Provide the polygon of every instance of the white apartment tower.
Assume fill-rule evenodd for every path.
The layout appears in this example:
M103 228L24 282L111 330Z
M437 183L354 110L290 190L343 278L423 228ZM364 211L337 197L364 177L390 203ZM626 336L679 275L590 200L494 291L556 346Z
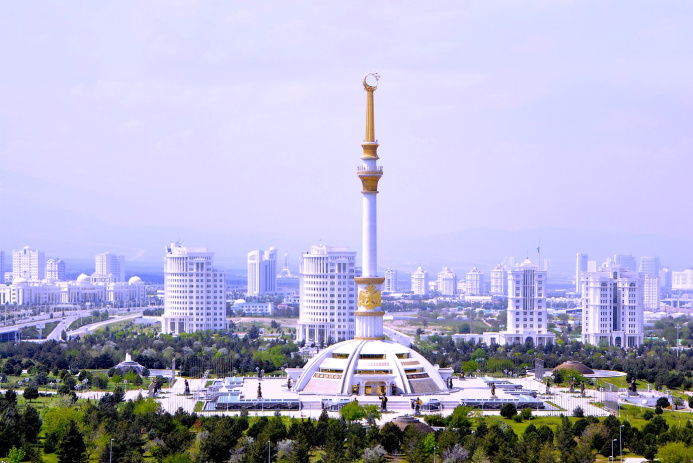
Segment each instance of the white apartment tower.
M454 296L457 292L457 276L453 271L446 267L444 267L442 271L438 273L437 285L437 289L439 293L443 296Z
M531 340L534 345L543 345L552 344L555 339L555 335L547 330L547 322L546 293L547 272L539 270L528 258L523 263L508 272L508 293L507 330L502 334L506 344L523 343Z
M583 296L582 341L593 345L607 344L622 347L636 347L644 343L644 323L643 319L644 305L644 277L641 273L629 270L608 260L595 272L588 272L583 276L582 285Z
M507 272L502 264L498 264L491 272L491 281L490 294L493 296L507 296L507 285L508 281Z
M46 263L46 278L49 282L62 281L66 281L66 266L65 262L60 259L49 259Z
M416 271L411 274L411 289L414 295L418 295L424 297L428 297L429 291L429 276L427 271L422 270L419 266Z
M311 246L311 251L302 255L299 264L300 313L297 329L298 341L304 341L308 345L315 343L317 345L327 343L330 339L334 342L353 339L355 330L354 312L356 308L356 283L354 279L357 275L355 264L356 260L356 252L350 252L348 248L323 246Z
M640 262L639 272L644 275L644 304L645 310L652 311L658 311L660 306L660 286L659 281L660 262L659 257L653 256L642 256Z
M671 271L671 285L672 290L681 290L686 291L693 290L693 269L690 268L682 271Z
M663 292L667 294L671 292L672 288L672 273L671 269L667 267L662 267L659 272L659 281L660 287Z
M13 251L13 278L24 278L30 281L40 281L45 279L45 255L43 251L33 250L28 246L18 251Z
M386 270L385 275L385 281L383 285L383 291L392 293L397 292L398 284L398 276L396 270Z
M226 326L226 290L225 273L223 269L213 268L214 252L208 252L207 248L199 248L185 247L180 243L173 243L166 248L164 267L165 288L164 293L164 313L162 317L162 333L176 335L208 330L223 330Z
M248 267L248 289L247 294L253 296L276 293L277 275L276 264L277 258L277 254L274 247L270 247L268 251L256 250L249 253L247 261Z
M113 283L118 282L125 282L125 267L124 263L125 259L123 255L117 255L110 252L106 252L95 256L95 268L94 279L98 281L105 281Z
M4 255L4 251L0 250L0 285L4 284L5 278Z
M467 273L466 278L466 294L472 296L476 296L484 294L484 274L477 267L473 267L471 271Z
M627 271L636 272L638 268L635 257L632 255L627 255L615 254L612 262L616 265L621 267Z
M588 254L584 253L577 253L576 256L575 286L575 292L580 295L581 287L581 282L582 274L588 270Z

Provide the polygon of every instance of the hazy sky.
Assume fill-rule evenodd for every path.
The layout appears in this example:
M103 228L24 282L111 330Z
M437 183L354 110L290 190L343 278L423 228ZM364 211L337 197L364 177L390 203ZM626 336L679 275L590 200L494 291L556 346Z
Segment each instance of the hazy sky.
M243 259L253 238L255 248L282 247L284 236L306 247L318 241L360 247L361 216L360 183L356 175L364 134L366 97L360 79L373 70L382 76L376 96L376 132L385 173L380 183L379 214L381 236L425 236L483 227L512 230L546 227L645 233L689 240L691 231L691 174L693 170L693 6L691 2L612 1L291 2L167 1L2 2L0 11L0 247L6 251L26 245L49 247L48 254L76 253L68 244L80 227L80 239L119 249L134 257L140 247L156 262L163 256L142 245L150 227L161 243L178 238L193 246L210 233L228 238L228 248L214 251ZM125 227L138 232L107 239L96 235L105 227Z

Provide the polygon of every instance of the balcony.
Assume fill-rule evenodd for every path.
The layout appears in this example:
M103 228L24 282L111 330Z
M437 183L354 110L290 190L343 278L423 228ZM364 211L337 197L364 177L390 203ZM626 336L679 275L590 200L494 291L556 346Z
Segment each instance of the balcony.
M361 166L357 166L357 171L360 172L382 172L384 167L380 166L369 166L359 165Z

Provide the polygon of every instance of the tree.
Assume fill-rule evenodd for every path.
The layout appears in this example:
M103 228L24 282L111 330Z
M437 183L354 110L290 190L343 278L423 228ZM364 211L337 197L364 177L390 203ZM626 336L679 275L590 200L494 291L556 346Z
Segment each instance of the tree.
M59 463L86 463L88 459L87 448L82 434L79 430L75 421L71 420L68 425L58 445L57 454Z
M35 399L39 398L39 392L37 387L33 385L29 385L24 389L23 394L24 398L30 402Z
M401 430L398 426L391 422L387 422L380 430L382 446L389 454L391 454L400 450L403 434Z
M665 397L661 397L657 399L656 406L661 407L662 409L666 408L670 406L670 404L667 398Z
M687 446L682 442L671 442L659 448L657 455L658 460L662 463L688 463L693 461L693 448Z
M31 444L35 444L38 440L38 436L41 431L42 421L37 410L33 406L27 406L20 419L20 427L24 441Z
M501 407L500 411L500 415L505 418L507 419L511 419L512 418L517 414L517 410L514 404L510 403L506 403Z
M339 420L331 419L328 424L326 435L326 441L324 447L325 453L323 454L322 461L326 463L340 463L344 461L344 430L342 425Z

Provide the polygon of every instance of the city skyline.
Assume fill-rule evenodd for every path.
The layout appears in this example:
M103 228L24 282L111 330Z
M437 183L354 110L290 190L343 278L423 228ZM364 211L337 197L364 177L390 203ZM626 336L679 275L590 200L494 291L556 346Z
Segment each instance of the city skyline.
M1 48L11 71L0 77L0 216L10 218L0 226L0 248L7 253L27 245L61 256L88 257L108 249L133 261L161 264L164 245L177 239L215 249L220 265L242 269L245 253L271 242L297 257L317 242L359 250L360 202L344 194L359 183L350 174L362 135L359 78L369 71L379 71L387 88L377 109L378 134L389 142L382 149L395 182L384 181L380 260L383 268L491 267L509 255L534 259L537 242L559 272L570 275L575 251L606 256L618 253L661 256L662 264L681 271L693 264L689 217L675 198L686 197L687 173L693 168L686 122L691 116L691 32L682 21L688 5L622 8L619 4L577 3L441 3L432 8L377 2L327 6L310 2L294 9L275 2L256 6L180 4L149 4L138 9L108 4L47 4L35 9L17 3L0 6ZM615 191L626 192L635 212L614 217L612 208L592 208L586 222L583 207ZM190 171L203 174L204 196L194 187L172 188L171 179ZM325 176L304 168L319 148ZM187 213L174 215L165 205L175 201ZM438 245L446 239L454 243L443 257ZM504 249L484 240L489 229ZM298 219L305 203L313 219ZM460 199L472 191L478 196L474 202ZM217 213L220 204L230 213Z

